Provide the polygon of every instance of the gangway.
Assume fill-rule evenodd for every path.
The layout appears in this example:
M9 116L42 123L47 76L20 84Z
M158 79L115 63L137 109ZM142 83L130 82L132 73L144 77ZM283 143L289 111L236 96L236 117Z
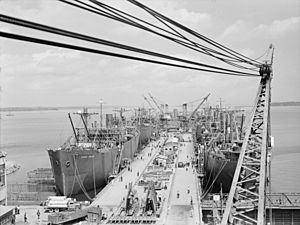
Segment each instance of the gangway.
M112 173L109 177L109 181L115 178L119 172L122 158L122 154L123 152L124 146L120 146L122 147L119 147L114 160L113 168Z

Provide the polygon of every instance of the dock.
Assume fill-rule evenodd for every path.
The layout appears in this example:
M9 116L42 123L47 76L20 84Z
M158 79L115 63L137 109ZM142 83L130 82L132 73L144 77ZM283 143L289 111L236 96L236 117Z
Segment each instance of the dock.
M194 156L194 150L193 145L192 138L190 134L182 134L183 142L179 143L177 166L179 162L187 165L183 167L176 167L174 174L173 180L171 186L171 190L170 197L167 208L166 216L166 220L161 223L162 224L170 225L175 224L181 225L188 224L201 224L201 206L199 196L200 186L198 185L196 173L191 161Z
M175 224L182 225L188 224L193 225L201 224L202 213L199 195L199 191L201 191L197 177L196 171L192 164L194 157L194 150L191 133L180 134L180 140L177 144L174 161L162 167L152 165L153 159L161 157L163 145L165 138L151 144L143 151L142 155L138 156L139 160L133 161L128 170L128 168L123 171L97 195L91 206L95 206L100 207L105 218L104 224L117 224L136 223L143 224L150 223L171 225ZM130 192L131 192L143 202L142 196L146 196L145 201L150 198L151 195L156 197L151 199L158 205L153 214L149 215L143 213L135 213L128 215L130 213L124 213ZM146 181L151 181L147 189L147 185L142 184ZM142 212L146 211L139 208L136 211ZM151 189L151 183L152 181L153 189Z
M95 198L91 205L92 206L99 206L104 209L108 209L110 210L115 208L119 206L123 199L126 195L128 191L128 187L130 182L135 182L142 174L145 169L151 162L157 154L160 148L163 144L164 140L163 138L155 142L150 143L137 157L138 159L134 160L130 165L130 166L119 173L114 180L113 180L101 190Z

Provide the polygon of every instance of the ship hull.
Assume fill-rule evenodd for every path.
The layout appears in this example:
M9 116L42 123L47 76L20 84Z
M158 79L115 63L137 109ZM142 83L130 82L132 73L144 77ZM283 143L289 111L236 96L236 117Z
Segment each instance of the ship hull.
M212 193L220 193L222 187L222 192L225 193L229 193L230 191L231 186L236 167L237 163L237 161L233 161L219 157L216 155L212 153L205 153L204 168L205 173L204 184L204 190L209 192Z
M107 184L107 180L112 171L115 157L117 153L118 149L116 148L110 148L97 150L93 149L88 150L78 148L70 150L48 150L48 152L54 176L56 187L58 194L66 196L72 196L98 189L102 189ZM139 133L133 136L129 140L124 143L124 148L122 158L133 159L135 153L137 149L139 140Z
M143 124L139 126L140 133L139 146L142 147L142 145L146 144L150 141L152 136L155 131L154 132L154 128L153 126L149 124L150 125L146 124Z

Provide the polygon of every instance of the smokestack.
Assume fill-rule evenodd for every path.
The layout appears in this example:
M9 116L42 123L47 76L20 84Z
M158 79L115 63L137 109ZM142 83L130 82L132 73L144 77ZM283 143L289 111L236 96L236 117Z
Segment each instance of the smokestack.
M183 116L185 116L186 118L187 114L187 104L184 104L182 105L183 109Z
M165 113L168 113L168 104L165 104Z

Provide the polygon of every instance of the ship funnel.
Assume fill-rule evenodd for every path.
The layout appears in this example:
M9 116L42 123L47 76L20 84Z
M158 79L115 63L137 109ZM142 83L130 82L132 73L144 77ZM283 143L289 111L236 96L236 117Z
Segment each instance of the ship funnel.
M185 116L186 118L187 114L187 104L184 104L182 105L183 109L183 116Z
M113 126L113 114L108 114L104 115L106 116L106 128L112 128Z

